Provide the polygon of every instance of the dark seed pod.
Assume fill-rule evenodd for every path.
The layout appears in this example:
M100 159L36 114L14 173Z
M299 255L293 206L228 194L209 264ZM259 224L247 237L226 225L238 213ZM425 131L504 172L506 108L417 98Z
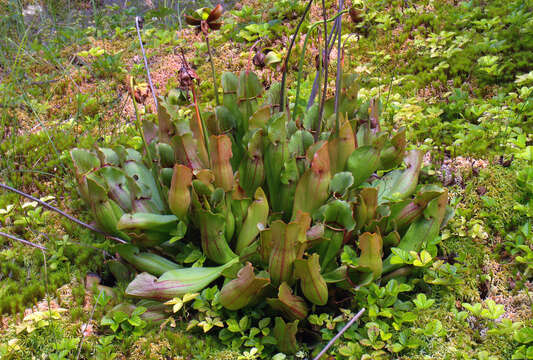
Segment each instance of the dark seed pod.
M189 90L194 80L198 80L198 76L195 72L188 64L183 64L178 73L178 77L180 84L180 89L185 90Z
M351 9L350 7L349 14L351 19L353 23L357 24L363 21L363 18L360 10L354 7L352 7Z
M265 55L261 50L257 50L255 55L252 60L253 64L258 67L262 69L265 67Z

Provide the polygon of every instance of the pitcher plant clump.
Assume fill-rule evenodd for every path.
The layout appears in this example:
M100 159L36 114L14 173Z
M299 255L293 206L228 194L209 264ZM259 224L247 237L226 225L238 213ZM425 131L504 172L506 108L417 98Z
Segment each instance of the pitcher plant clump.
M300 119L289 119L286 112L279 112L279 85L275 84L266 92L255 73L244 71L237 75L228 72L222 75L223 101L203 122L182 116L172 91L162 99L157 122L143 121L143 129L146 146L144 155L130 147L98 148L93 152L76 148L71 151L80 193L101 229L129 242L116 247L120 257L140 272L126 289L126 296L163 301L200 290L222 277L219 302L229 310L238 310L264 301L278 316L275 333L279 350L289 353L296 351L295 335L298 323L306 319L311 306L324 306L335 302L338 291L352 292L385 276L390 277L404 265L392 260L395 252L419 252L429 247L449 214L447 210L448 192L436 185L418 185L423 154L416 150L406 150L405 128L390 134L380 129L377 101L366 104L369 112L360 112L357 103L357 79L345 74L339 101L341 120L339 132L335 131L334 98L325 102L323 131L315 142L312 129L318 113L315 105ZM174 262L177 242L197 245L212 266L185 268Z

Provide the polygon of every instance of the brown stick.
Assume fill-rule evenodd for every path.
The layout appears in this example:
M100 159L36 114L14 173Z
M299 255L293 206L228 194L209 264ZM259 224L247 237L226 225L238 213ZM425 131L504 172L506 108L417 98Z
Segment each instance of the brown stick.
M323 349L313 360L319 360L326 352L344 332L350 328L361 315L365 312L365 308L362 308L344 327L340 330L338 334L333 337Z
M2 232L0 232L0 236L2 236L25 244L33 247L38 248L42 250L47 251L47 248L43 246L29 241L24 239L19 238L9 234Z
M41 200L19 190L2 183L0 183L0 188L10 191L36 202L50 210L54 211L72 221L77 224L90 230L97 233L104 235L104 236L120 243L128 243L124 240L109 234L93 226L83 222L80 220L47 203Z

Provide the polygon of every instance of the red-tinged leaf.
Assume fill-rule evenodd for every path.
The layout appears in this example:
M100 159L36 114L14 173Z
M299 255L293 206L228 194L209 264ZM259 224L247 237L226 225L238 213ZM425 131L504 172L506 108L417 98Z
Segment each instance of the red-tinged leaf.
M372 271L374 279L378 278L381 274L382 270L382 258L383 244L382 239L380 234L376 233L370 233L366 232L359 236L359 247L361 251L359 259L359 265L366 268L370 269Z
M257 128L261 129L265 128L268 121L271 117L272 109L272 105L268 104L265 104L258 108L250 118L249 121L249 130L252 130Z
M189 132L182 135L176 135L172 138L171 142L175 152L175 156L178 163L185 165L190 168L196 170L205 168L205 163L203 159L200 158L199 153L199 149L206 149L203 145L202 141L196 141Z
M160 102L161 102L162 106L158 106L158 118L159 136L159 140L164 143L171 144L171 139L176 133L176 129L173 123L172 123L170 115L163 103L163 99L159 98Z
M212 167L215 178L215 185L224 189L224 191L228 192L232 190L234 183L234 177L232 167L230 161L232 157L231 140L227 135L212 135L210 138L210 144L212 160Z
M189 292L190 284L186 284L179 281L173 281L169 280L165 281L160 281L154 276L147 273L141 273L129 284L125 292L127 296L147 299L160 300L168 300L174 298L174 297L183 295Z
M195 175L197 179L213 190L210 191L214 191L214 187L210 184L213 184L215 180L215 177L213 173L210 169L202 169L198 171L197 171Z
M199 26L201 24L201 20L188 15L185 15L185 20L188 25L195 26Z
M297 254L296 237L299 231L299 227L298 224L294 223L288 225L280 220L272 222L270 230L271 232L271 251L269 259L269 272L273 285L277 286L284 281L292 283L293 281L293 267ZM289 232L292 236L288 236Z
M307 170L301 178L296 188L292 218L300 211L312 214L329 198L329 184L331 179L330 168L330 163L327 142L322 142L314 153L311 164L311 168Z
M224 285L220 293L219 301L224 307L230 310L237 310L246 306L252 302L266 285L270 283L269 279L255 276L252 264L249 262L237 273L237 278L232 280Z
M292 320L302 320L306 318L308 313L308 309L305 300L302 298L293 294L288 284L284 282L280 285L278 292L278 298L271 298L267 299L267 301L273 309L280 311L287 319Z
M274 286L278 286L281 282L286 282L290 284L294 283L294 261L302 256L307 244L306 232L309 228L311 223L311 219L308 213L299 212L295 220L287 224L280 220L274 221L271 225L270 232L267 238L265 235L263 240L271 241L269 245L271 248L268 267L271 280Z
M315 253L306 259L297 259L295 262L295 276L301 280L301 284L300 285L303 293L306 298L313 303L319 305L324 305L327 303L328 295L328 289L325 281L320 272L319 255Z
M357 229L360 230L364 228L364 226L369 224L376 216L376 212L378 204L378 192L376 188L363 188L359 194L359 203L356 212L356 219Z
M349 121L347 121L342 118L340 120L342 125L340 126L338 137L332 135L329 141L328 146L329 155L330 161L331 173L334 174L344 171L347 160L352 153L356 148L355 138L354 133Z
M209 28L213 30L219 30L221 28L222 24L222 22L212 22L208 23Z
M259 255L262 262L264 264L268 265L270 257L272 250L272 228L269 228L264 230L260 232L260 238Z
M190 189L192 182L192 171L189 167L179 164L175 164L170 188L168 194L168 199L169 207L173 214L183 221L187 221L188 217L187 215L191 201Z
M217 20L221 17L224 10L222 5L221 4L217 4L211 11L206 21L209 23L213 22Z
M441 195L445 190L435 185L426 185L418 192L413 200L408 200L395 204L391 206L391 214L390 218L392 227L392 222L395 222L395 226L400 230L401 230L408 226L422 215L428 203L435 198Z
M307 237L307 232L311 225L312 220L309 214L304 212L299 211L296 215L294 219L291 223L298 223L298 232L296 236L297 243L296 244L297 250L297 254L296 258L298 259L302 258L304 252L309 244Z
M233 266L238 262L237 257L223 265L216 267L194 267L177 269L168 271L158 278L147 273L141 273L129 284L125 292L127 296L158 300L167 300L190 293L199 292L215 280L220 277L225 270Z

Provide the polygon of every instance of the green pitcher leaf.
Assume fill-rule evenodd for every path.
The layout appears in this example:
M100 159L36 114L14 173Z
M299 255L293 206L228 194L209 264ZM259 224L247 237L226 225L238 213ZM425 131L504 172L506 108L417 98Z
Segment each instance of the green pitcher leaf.
M199 292L215 280L221 276L223 271L238 262L238 257L221 266L215 267L196 267L177 269L168 271L158 278L147 273L141 273L129 284L125 292L127 296L164 301L190 293Z
M85 176L92 171L100 167L100 162L97 156L91 152L83 149L79 149L75 148L70 151L70 153L74 166L77 181L79 185L78 190L83 200L87 203L89 203L89 199L90 197L88 192L86 179Z
M122 258L132 265L138 270L143 272L147 272L152 275L159 276L168 271L181 268L181 266L165 258L153 253L145 252L139 252L138 248L132 245L126 244L117 245L117 251Z
M256 130L252 135L247 145L247 150L239 167L239 184L244 190L248 196L252 196L258 187L262 186L265 180L265 170L263 156L263 142L264 132L261 130Z
M417 150L410 150L404 159L406 167L404 170L395 170L387 174L381 179L377 181L375 186L378 188L378 203L381 204L389 199L398 200L402 200L412 195L416 188L421 167L423 157L421 152Z
M341 124L338 136L333 132L328 143L328 147L332 174L336 174L345 170L347 161L356 148L355 138L354 133L349 121L344 120L344 116L341 116L340 123Z
M440 229L440 226L445 216L448 199L448 193L446 189L440 196L430 201L425 210L424 211L424 216L412 223L396 248L409 252L412 251L419 252L425 244L427 244L437 237ZM397 269L403 265L401 264L392 264L391 262L392 254L383 262L383 273L387 273Z
M119 166L120 164L120 159L118 155L113 149L97 147L96 149L97 155L103 167L104 166Z
M383 243L381 235L378 233L370 233L366 232L359 236L358 245L361 251L359 259L359 265L367 268L371 270L373 274L374 279L378 278L381 274L382 270L382 263Z
M320 272L319 255L315 253L306 259L297 259L294 264L295 270L295 276L301 280L301 288L304 295L308 300L317 305L324 305L327 303L328 295L328 288L326 283Z
M364 145L354 150L347 160L347 164L346 166L347 170L351 172L354 178L354 186L357 187L367 180L379 167L379 159L381 148L375 145Z
M100 162L97 156L93 153L87 150L75 148L70 151L71 157L74 165L76 174L83 175L88 173L95 169L100 168Z
M298 349L298 344L296 339L296 335L298 328L298 320L296 320L291 323L287 323L280 317L276 317L274 329L273 334L277 341L277 345L278 349L284 353L289 354L294 354Z
M265 104L257 109L252 115L249 120L249 130L260 129L261 129L265 128L267 123L271 116L272 110L272 106L268 104Z
M231 249L226 239L225 226L226 228L226 217L222 214L215 214L209 211L203 209L199 209L196 211L196 215L198 222L198 227L200 228L202 249L205 255L211 260L220 264L225 264L237 256Z
M282 170L285 163L289 157L288 147L286 139L286 131L285 127L286 115L279 113L274 115L270 121L268 127L267 135L269 142L265 145L264 160L264 166L269 198L269 203L273 211L277 212L282 210L281 188L283 185L281 179Z
M270 306L274 309L280 311L287 319L292 320L302 320L306 318L308 313L308 309L305 300L302 298L293 294L290 287L287 283L283 282L279 287L278 294L278 298L268 298L267 301Z
M232 167L230 161L232 157L232 146L230 138L226 135L212 135L210 138L210 149L212 165L212 169L215 177L215 185L224 189L224 191L228 192L232 190L234 183L234 179Z
M157 232L167 233L176 228L179 219L173 215L164 215L149 213L136 213L134 214L124 214L117 225L119 230L149 230Z
M237 97L240 111L243 115L243 129L248 131L248 120L257 109L258 105L258 99L263 92L263 87L259 79L255 73L247 71L241 71L238 80Z
M349 172L338 172L332 177L330 184L330 192L334 194L338 194L341 196L353 185L354 181L353 175Z
M159 189L151 171L141 162L130 160L126 160L123 166L124 171L128 177L129 177L138 185L142 192L142 196L149 198L159 212L163 212L166 208L166 202L162 198Z
M171 184L168 194L168 202L171 212L181 220L187 223L188 219L188 213L191 202L190 188L192 184L192 170L186 166L178 164L175 164L174 166Z
M243 308L252 302L266 285L268 285L271 281L267 278L255 276L252 264L249 262L237 273L237 278L232 280L224 285L221 290L219 300L224 307L230 310L237 310Z
M406 135L406 128L402 126L396 133L389 141L387 141L380 155L380 163L377 170L382 170L391 169L401 164L401 162L404 157L407 144Z
M130 212L133 210L132 195L128 186L129 182L127 176L121 169L110 166L106 166L94 172L103 179L107 185L109 197L115 201L125 212Z
M295 260L300 256L306 242L306 231L309 229L311 220L308 214L299 214L296 220L287 224L279 220L273 222L270 229L271 249L268 268L273 286L278 286L280 283L285 282L292 284L294 280L293 268Z
M247 212L249 206L252 200L243 194L239 194L237 190L232 193L231 206L231 211L234 217L235 223L235 233L240 234Z
M265 228L269 212L268 202L264 191L260 188L258 188L255 194L253 203L248 208L246 218L244 221L243 225L238 237L235 249L236 253L239 254L254 241L259 234L261 228Z
M328 151L328 144L325 140L318 147L313 156L310 169L308 169L300 179L296 188L292 217L294 218L299 211L311 214L316 210L328 199L329 195L328 190L331 177L330 170L330 163Z
M175 162L175 157L174 150L171 145L161 142L163 143L158 143L156 147L157 151L157 156L159 160L160 166L166 168L171 168L174 166Z
M322 206L317 212L314 217L315 219L323 222L328 223L338 228L343 228L349 231L353 230L356 224L353 217L352 209L349 203L345 201L341 200L334 200Z
M97 177L92 174L86 177L88 193L91 195L90 200L90 206L94 217L100 229L108 233L119 237L129 241L129 237L123 232L118 229L119 220L124 213L122 209L112 200L107 197L107 191L103 185L99 181Z
M373 220L375 219L377 211L378 203L378 192L376 188L362 188L358 196L358 206L356 212L356 217L357 229L361 230Z

